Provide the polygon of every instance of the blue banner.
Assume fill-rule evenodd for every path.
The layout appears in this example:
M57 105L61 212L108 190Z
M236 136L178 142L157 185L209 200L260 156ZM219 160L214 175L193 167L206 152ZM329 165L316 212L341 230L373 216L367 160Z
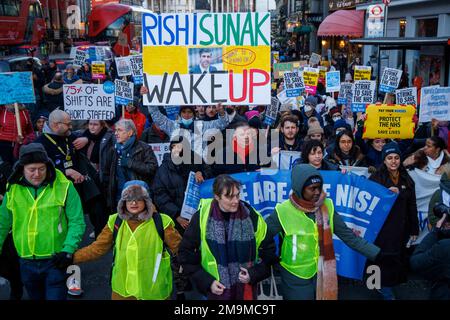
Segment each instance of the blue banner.
M349 173L345 174L335 171L321 171L324 181L324 190L333 201L336 210L354 233L373 243L398 195L384 187L363 177ZM262 172L240 173L231 175L242 183L241 199L248 202L265 217L273 213L276 204L287 200L291 191L291 170L267 170ZM337 273L342 276L362 280L366 258L348 247L337 237L333 235L337 267ZM211 198L213 179L209 179L200 185L200 198Z
M32 76L32 72L13 72L11 73L0 73L0 105L6 104L21 103L36 103L33 86Z

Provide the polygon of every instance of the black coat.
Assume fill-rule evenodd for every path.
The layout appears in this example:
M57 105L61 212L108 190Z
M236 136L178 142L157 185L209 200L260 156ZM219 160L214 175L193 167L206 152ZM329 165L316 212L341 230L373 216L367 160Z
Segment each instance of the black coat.
M40 143L44 146L49 158L53 161L55 168L60 170L64 175L66 169L71 169L75 170L86 177L82 184L74 184L74 185L82 201L84 210L87 211L87 207L88 201L100 195L101 191L97 173L95 169L87 158L84 153L76 150L73 145L73 141L77 138L73 133L67 137L60 136L48 133L49 136L55 141L56 145L44 134L38 137L35 141L36 143ZM61 152L62 149L67 155L67 147L69 150L69 154L71 158L72 166L69 167L69 162L66 158L66 155Z
M158 143L166 143L170 142L169 136L163 132L164 133L164 137L162 140L161 138L154 129L153 126L149 126L151 127L145 129L142 134L140 140L144 142L149 144Z
M49 89L62 91L58 94L44 93L44 102L47 110L50 112L54 110L58 107L61 109L65 108L64 107L63 93L62 88L64 84L63 82L58 82L52 81L47 85Z
M128 168L131 175L130 180L140 180L144 181L149 185L151 185L154 176L158 167L158 163L155 155L151 147L144 142L136 140L134 144L131 148L131 153L128 164ZM117 179L116 174L118 163L118 155L115 148L111 148L106 162L106 168L109 168L109 175L105 172L103 179L103 183L108 183L108 206L114 209L116 200Z
M432 286L430 294L430 299L435 300L435 299L450 300L450 239L440 239L435 229L428 234L416 248L410 259L411 269L432 282Z
M394 253L398 255L398 261L389 263L381 264L381 282L382 286L395 286L407 280L407 270L408 266L406 245L410 236L419 234L419 226L414 182L405 170L401 170L398 184L396 186L389 177L387 178L386 168L383 164L369 179L382 185L387 188L396 187L400 190L400 192L385 221L374 243L385 253Z
M153 183L152 188L154 195L154 201L158 209L158 211L168 215L175 221L178 226L176 219L180 214L184 198L185 191L189 177L190 167L189 165L175 165L171 159L171 154L169 153L164 155L163 161L156 173Z
M263 167L268 167L270 164L272 159L268 150L267 144L263 141L254 141L254 149L250 153L245 156L245 162L233 151L233 142L224 141L222 162L212 164L212 169L215 177L221 174L231 174L243 172L252 172L257 170ZM231 158L229 162L227 158Z
M182 265L184 272L196 285L199 291L204 294L210 292L210 287L215 278L205 271L201 265L200 236L199 212L196 212L191 218L190 223L183 236L178 253L178 262ZM278 261L275 250L274 237L266 235L259 248L258 255L262 262L249 269L250 283L253 285L266 278L270 275L270 266ZM250 211L252 222L257 221L257 215L254 209L247 203L241 201Z

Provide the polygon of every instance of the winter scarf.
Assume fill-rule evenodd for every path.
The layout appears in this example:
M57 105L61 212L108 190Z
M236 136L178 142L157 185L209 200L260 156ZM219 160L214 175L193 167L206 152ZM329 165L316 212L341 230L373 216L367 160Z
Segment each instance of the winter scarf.
M427 155L428 163L425 171L429 172L427 173L435 174L437 170L441 165L444 158L444 153L442 150L440 154L435 160L428 156Z
M239 281L239 277L240 267L250 268L255 260L256 256L256 245L253 224L250 217L250 212L241 202L237 211L233 213L225 213L220 210L217 200L212 200L211 209L206 229L206 239L211 251L217 262L220 281L226 288L221 296L219 296L209 293L208 298L212 300L244 300L244 295L245 285Z
M245 146L241 146L238 142L236 138L233 138L232 145L233 151L241 160L243 164L248 163L247 158L252 151L256 148L252 139L249 140L249 144Z
M86 137L93 143L89 144L88 148L88 152L89 158L92 163L98 164L100 160L99 158L100 156L100 143L107 130L106 126L96 135L92 134L89 130L86 130Z
M117 187L116 200L119 201L120 197L124 184L131 179L128 168L119 164L124 161L129 161L129 157L136 139L136 136L132 136L128 141L123 144L117 143L115 144L115 148L118 156L117 171L116 175L117 181Z
M290 197L290 200L294 207L306 213L314 213L318 231L319 239L319 255L317 277L316 300L337 300L338 287L335 256L329 218L330 216L327 208L324 202L326 198L326 193L322 192L319 200L315 203L301 199L292 193Z

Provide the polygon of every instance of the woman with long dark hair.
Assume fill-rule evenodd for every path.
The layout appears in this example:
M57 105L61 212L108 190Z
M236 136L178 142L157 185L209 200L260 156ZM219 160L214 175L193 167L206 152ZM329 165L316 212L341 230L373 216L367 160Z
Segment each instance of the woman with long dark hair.
M391 142L384 146L382 152L383 163L374 174L371 175L369 179L378 183L398 194L398 196L379 233L374 243L384 252L390 253L399 258L389 263L379 263L381 271L381 288L380 292L384 299L394 299L392 287L407 281L407 269L408 263L407 250L406 246L409 241L415 241L419 232L419 226L416 203L415 186L414 182L410 177L401 162L401 153L397 143Z
M310 164L314 167L319 170L339 170L338 166L330 162L324 158L324 147L321 141L313 139L305 142L302 147L301 157L294 162L294 166L301 163Z
M327 160L339 166L356 166L363 167L367 166L364 155L361 151L359 147L355 143L354 137L351 131L347 129L344 129L337 134L336 137L334 149L328 156L327 154Z

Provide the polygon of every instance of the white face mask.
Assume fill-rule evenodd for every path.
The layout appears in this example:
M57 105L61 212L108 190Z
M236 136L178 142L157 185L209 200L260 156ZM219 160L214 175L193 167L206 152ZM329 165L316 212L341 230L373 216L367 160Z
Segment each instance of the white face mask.
M307 113L311 111L312 109L313 108L309 105L305 105L304 107L304 111Z
M341 119L343 119L339 116L335 117L334 117L331 119L335 122Z

